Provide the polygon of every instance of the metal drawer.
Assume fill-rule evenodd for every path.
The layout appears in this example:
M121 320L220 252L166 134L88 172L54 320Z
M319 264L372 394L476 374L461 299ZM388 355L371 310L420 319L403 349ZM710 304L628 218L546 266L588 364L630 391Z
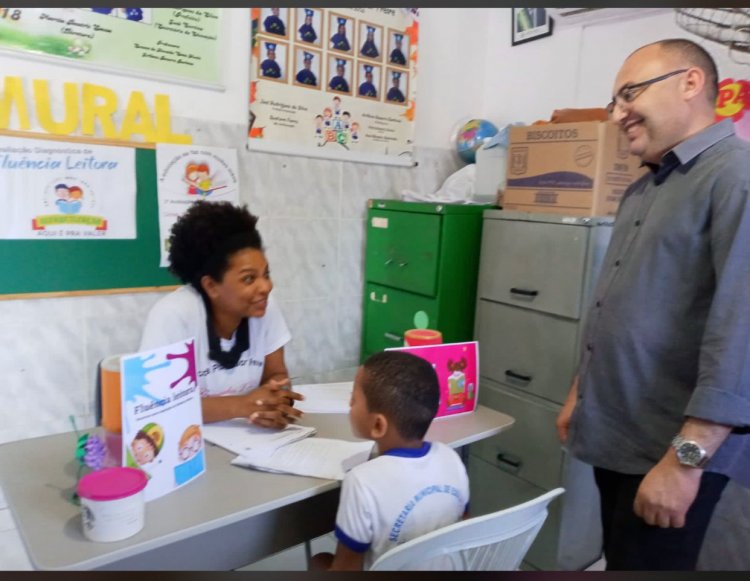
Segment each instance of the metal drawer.
M428 296L435 296L437 280L442 217L437 215L370 209L368 213L367 238L367 251L364 277L368 281Z
M404 332L415 327L414 317L417 312L422 311L426 313L432 328L439 328L438 313L438 300L420 295L406 292L374 284L369 283L365 284L364 308L364 319L368 323L364 326L363 347L363 359L372 354L393 347L399 347L404 345Z
M498 384L483 378L480 383L479 392L479 404L501 411L515 418L515 422L512 429L487 439L471 444L471 452L504 471L544 489L549 490L559 485L561 478L563 452L557 437L555 422L560 406L538 400L525 399L503 388Z
M542 494L547 491L507 473L470 454L468 469L470 484L470 513L472 517L497 511L525 502ZM548 517L534 542L525 557L523 565L523 569L559 570L560 566L558 562L561 503L565 502L565 493L550 505Z
M479 297L555 314L576 319L580 317L589 228L585 226L527 222L514 220L484 219L478 286Z
M479 342L481 375L522 391L562 404L567 396L576 367L578 348L579 323L565 318L479 299L476 318L476 336L481 338Z
M548 517L524 560L524 567L542 570L582 570L600 558L602 541L598 494L593 478L591 467L565 454L563 462L563 479L560 485L566 489L565 493L551 504ZM474 455L472 443L472 452L469 456L468 471L470 482L470 516L477 516L504 509L524 502L543 494L546 490L507 473Z

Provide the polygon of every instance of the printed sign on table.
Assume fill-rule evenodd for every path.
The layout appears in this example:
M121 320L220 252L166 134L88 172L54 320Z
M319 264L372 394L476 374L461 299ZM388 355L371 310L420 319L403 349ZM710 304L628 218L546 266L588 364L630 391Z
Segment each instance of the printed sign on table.
M451 416L475 411L478 399L478 381L479 375L478 342L468 342L421 346L392 348L387 350L404 351L425 359L432 364L437 374L441 391L439 408L436 417Z
M205 458L202 431L202 414L195 359L195 340L189 339L169 346L121 357L123 427L122 432L122 451L123 465L141 469L147 474L149 480L145 490L146 501L160 497L189 482L205 471Z
M0 143L0 238L13 239L135 239L136 172L134 148L130 148L32 139L2 136Z
M236 149L187 145L158 144L156 150L161 262L159 266L168 267L168 242L172 226L183 213L194 203L199 200L216 201L228 201L236 205L239 204L239 175Z

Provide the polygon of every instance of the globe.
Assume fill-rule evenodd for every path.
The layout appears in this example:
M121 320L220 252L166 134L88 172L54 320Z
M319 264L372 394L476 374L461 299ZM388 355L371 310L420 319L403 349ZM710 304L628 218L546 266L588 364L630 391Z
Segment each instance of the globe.
M484 144L484 142L498 133L498 128L489 121L481 119L472 119L459 127L455 138L456 150L460 158L467 164L474 163L476 159L475 155L477 150Z

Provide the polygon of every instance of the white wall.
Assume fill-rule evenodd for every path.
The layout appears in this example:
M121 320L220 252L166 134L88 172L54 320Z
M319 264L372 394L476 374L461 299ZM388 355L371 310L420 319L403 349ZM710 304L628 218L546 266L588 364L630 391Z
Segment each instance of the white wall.
M489 27L483 91L482 116L501 125L516 121L529 123L538 120L548 120L555 109L601 107L605 106L611 98L612 84L623 61L634 50L648 43L666 38L681 37L697 41L716 59L721 79L729 77L748 79L750 67L732 61L726 48L685 31L676 25L673 11L638 17L640 10L634 7L630 18L621 18L585 26L556 27L551 36L512 47L510 42L511 8L489 10Z

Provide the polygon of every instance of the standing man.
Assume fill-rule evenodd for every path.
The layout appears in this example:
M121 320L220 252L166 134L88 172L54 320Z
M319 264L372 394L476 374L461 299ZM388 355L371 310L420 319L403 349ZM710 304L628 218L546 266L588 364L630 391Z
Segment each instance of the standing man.
M281 70L275 59L276 55L276 43L266 42L267 58L262 62L260 67L262 76L277 79L281 77Z
M702 47L686 39L670 39L647 45L629 55L616 78L609 112L629 140L629 148L651 171L632 184L624 194L587 319L578 374L557 420L558 433L573 455L594 466L595 479L600 492L605 556L608 570L693 570L712 514L729 477L750 486L750 198L750 144L736 138L731 120L714 123L718 73L714 61Z
M400 83L400 78L402 73L397 71L392 71L392 86L389 90L386 96L386 100L390 101L394 101L402 104L405 100L404 94L402 92L399 87Z
M296 76L296 79L298 83L304 84L312 86L317 86L317 80L316 76L311 69L313 54L306 51L304 51L303 64L303 68L299 70Z

